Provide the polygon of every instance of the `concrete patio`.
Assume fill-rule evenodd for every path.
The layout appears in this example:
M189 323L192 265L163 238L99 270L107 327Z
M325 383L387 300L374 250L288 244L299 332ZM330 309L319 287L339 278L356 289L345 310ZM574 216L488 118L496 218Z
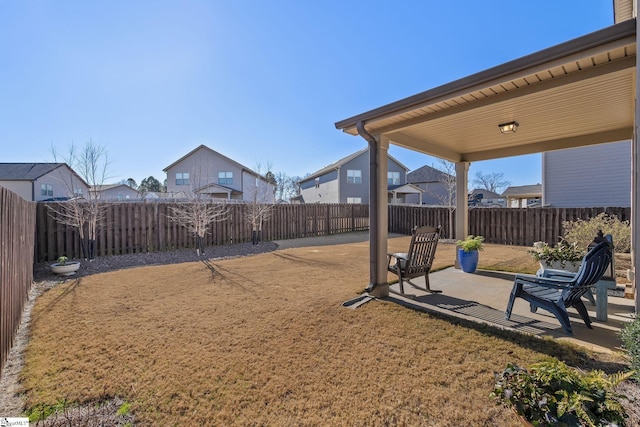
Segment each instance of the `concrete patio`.
M472 274L453 268L449 268L430 274L431 289L442 290L441 294L432 294L405 283L405 296L398 295L399 289L398 283L390 287L392 292L386 300L412 308L460 318L497 327L573 343L600 352L611 352L621 345L618 334L624 323L634 319L634 300L616 296L615 292L609 295L607 308L608 317L606 322L596 320L595 306L585 301L592 323L592 329L587 328L573 308L568 309L573 330L573 336L566 335L557 320L552 314L540 309L537 313L530 312L528 303L521 299L516 299L510 320L505 320L504 314L513 284L514 274L509 273L478 270ZM419 286L424 286L424 278L411 280Z

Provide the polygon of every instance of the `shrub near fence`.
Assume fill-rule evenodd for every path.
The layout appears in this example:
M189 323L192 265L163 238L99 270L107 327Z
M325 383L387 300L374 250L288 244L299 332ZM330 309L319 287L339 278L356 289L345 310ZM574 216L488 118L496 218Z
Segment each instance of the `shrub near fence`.
M15 336L21 321L22 312L33 280L34 236L36 213L36 203L26 201L19 196L0 186L0 248L3 248L0 252L0 374L4 366Z
M182 249L195 247L195 239L185 228L167 218L169 202L125 202L121 203L105 203L105 213L96 237L97 256L113 255ZM350 204L311 204L307 205L274 205L270 216L263 224L261 236L265 241L327 235L346 232L365 231L369 228L368 205ZM37 257L39 261L54 260L63 255L73 259L81 256L79 239L76 230L56 221L55 212L47 207L50 203L38 203L37 214ZM205 239L206 246L246 242L251 241L251 226L245 218L245 206L241 204L229 204L229 216L228 220L211 224Z

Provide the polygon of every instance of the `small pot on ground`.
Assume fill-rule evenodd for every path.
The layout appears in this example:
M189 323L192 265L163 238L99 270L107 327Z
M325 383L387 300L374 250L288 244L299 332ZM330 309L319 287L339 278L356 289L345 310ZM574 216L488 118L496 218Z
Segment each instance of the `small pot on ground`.
M58 258L58 262L53 264L50 266L53 273L61 275L68 276L74 275L80 266L80 261L68 261L67 257L61 256L63 257Z

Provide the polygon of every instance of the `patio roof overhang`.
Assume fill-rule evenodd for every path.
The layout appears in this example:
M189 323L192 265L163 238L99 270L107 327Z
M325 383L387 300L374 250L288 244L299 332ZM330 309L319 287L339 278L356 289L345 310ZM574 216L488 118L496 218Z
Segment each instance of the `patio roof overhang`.
M468 168L470 162L632 139L634 143L632 158L633 192L632 199L634 268L640 262L638 230L640 226L637 207L640 202L636 177L640 172L635 126L637 89L636 77L636 19L632 18L617 24L515 60L340 121L335 124L336 128L350 134L363 136L372 147L370 197L371 246L370 251L371 280L369 290L386 283L385 265L387 228L386 219L386 198L383 191L387 167L384 160L388 145L392 144L455 162L457 179L456 194L466 192ZM468 228L466 200L457 202L456 235L465 237ZM515 120L520 124L516 133L501 134L497 125ZM636 285L636 311L640 309ZM388 284L385 292L384 286L377 295L388 293Z
M631 19L584 36L358 115L335 123L336 128L357 136L357 122L363 122L367 131L373 135L384 135L393 144L455 162L471 162L628 139L633 136L636 56L636 21ZM519 127L516 133L500 134L498 124L517 120Z

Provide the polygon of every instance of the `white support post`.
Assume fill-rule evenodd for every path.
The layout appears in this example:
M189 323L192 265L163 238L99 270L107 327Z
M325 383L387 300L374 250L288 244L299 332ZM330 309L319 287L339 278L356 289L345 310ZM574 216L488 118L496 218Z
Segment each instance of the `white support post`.
M470 162L455 162L456 182L456 199L455 234L457 240L464 240L468 234L468 173ZM459 268L459 265L456 252L455 268Z

